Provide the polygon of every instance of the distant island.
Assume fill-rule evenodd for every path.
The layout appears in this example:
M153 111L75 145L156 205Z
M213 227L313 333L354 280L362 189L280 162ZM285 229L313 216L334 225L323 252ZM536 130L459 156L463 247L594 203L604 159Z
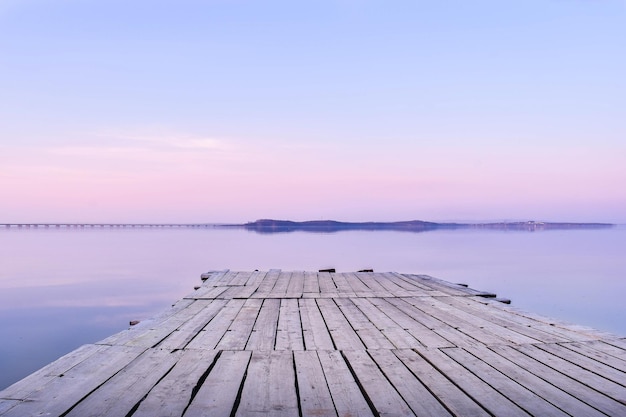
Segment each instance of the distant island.
M220 227L232 227L241 228L259 233L282 233L298 231L320 233L331 233L350 230L367 231L391 231L422 232L438 230L479 229L523 231L586 229L610 228L615 225L608 223L562 223L533 221L517 222L471 223L440 223L417 220L392 222L343 222L331 220L317 220L300 222L284 220L262 219L242 224L221 225Z

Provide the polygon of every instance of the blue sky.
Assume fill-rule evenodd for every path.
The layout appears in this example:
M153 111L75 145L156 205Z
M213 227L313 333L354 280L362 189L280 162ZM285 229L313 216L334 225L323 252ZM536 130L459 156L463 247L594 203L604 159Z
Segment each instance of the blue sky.
M626 222L626 3L622 1L306 1L153 1L23 0L0 2L0 187L4 190L0 221L245 221L263 217L374 220L422 219L438 220L525 219Z

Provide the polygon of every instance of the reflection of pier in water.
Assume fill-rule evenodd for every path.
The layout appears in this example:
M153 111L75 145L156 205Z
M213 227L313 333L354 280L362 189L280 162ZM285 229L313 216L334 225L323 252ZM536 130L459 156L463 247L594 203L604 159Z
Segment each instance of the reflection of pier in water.
M66 229L95 228L103 229L104 228L114 229L125 228L212 228L216 226L213 224L195 224L173 223L162 224L154 223L6 223L4 224L0 224L0 228L62 228Z

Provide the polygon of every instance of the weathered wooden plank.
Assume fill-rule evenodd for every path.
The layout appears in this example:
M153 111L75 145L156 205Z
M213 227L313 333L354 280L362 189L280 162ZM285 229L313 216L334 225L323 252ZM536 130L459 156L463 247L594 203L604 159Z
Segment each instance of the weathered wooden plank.
M145 348L122 346L107 346L106 348L98 351L67 371L61 376L56 377L48 382L38 390L30 393L22 403L8 410L2 417L18 417L42 415L60 415L66 412L91 392L101 385L145 351Z
M459 321L462 321L480 329L508 342L516 344L535 343L538 341L537 340L511 330L506 327L501 326L483 318L465 311L442 301L454 297L433 297L429 299L431 305L439 310L449 314L453 317L457 317Z
M233 299L228 301L228 302L220 311L197 335L187 346L188 348L197 349L204 349L213 350L224 335L243 306L245 301L238 299Z
M337 294L338 292L330 273L326 272L318 272L318 280L320 289L320 293Z
M331 350L335 349L332 339L322 315L314 299L298 299L305 349L310 350Z
M239 271L230 281L228 284L230 286L242 286L246 285L252 274L252 272L248 271Z
M298 388L298 392L301 414L303 417L312 416L337 416L332 398L316 351L294 351L294 358Z
M493 300L480 297L466 297L482 305L495 317L501 317L507 320L513 321L528 328L542 331L548 335L540 340L547 342L574 341L585 341L597 339L586 334L580 333L571 329L561 327L557 321L553 320L549 320L544 317L532 314L529 314L517 309L513 306L504 304ZM563 340L554 340L558 338Z
M506 344L511 343L505 337L501 337L483 328L473 320L468 317L463 318L441 308L441 307L433 297L413 297L406 300L418 309L448 325L449 327L457 329L477 340L484 344Z
M203 285L213 286L215 283L219 283L216 285L222 285L218 282L225 277L225 275L230 273L229 269L223 269L225 270L213 271L209 271L211 272L204 273L200 276L203 281Z
M247 377L244 384L238 409L236 413L237 417L260 416L267 416L265 415L292 417L299 414L297 395L295 386L296 382L293 362L292 351L272 351L268 352L254 351L252 355L247 372Z
M341 273L335 273L330 275L337 289L337 293L353 296L355 296L354 292L348 282L345 274Z
M184 348L220 311L224 307L227 302L226 300L198 300L197 302L205 306L194 316L169 335L156 346L160 348L173 350Z
M195 395L184 415L186 417L223 416L230 416L233 410L239 390L244 379L244 375L250 360L251 352L245 351L223 351L220 355L215 364ZM258 385L266 385L263 383L258 383Z
M160 313L151 318L142 321L138 324L128 329L110 336L96 343L96 344L109 345L122 344L139 334L157 326L162 322L168 319L182 310L187 308L196 301L192 299L182 299Z
M239 271L230 271L230 270L226 272L227 273L216 275L213 279L213 276L211 280L211 284L215 286L226 286L230 285L231 280L235 278L237 276L238 272Z
M339 417L371 417L374 415L348 367L344 359L339 351L321 350L317 352L337 413Z
M455 384L470 396L475 399L486 409L494 415L513 416L528 416L528 414L517 405L488 384L470 372L460 364L452 360L439 349L419 348L414 350L428 361L442 373L452 380ZM441 350L453 349L454 348L445 348Z
M562 342L571 340L562 336L549 332L549 328L539 326L533 327L533 323L528 320L521 321L518 316L508 313L503 310L490 308L488 304L478 301L473 297L439 297L438 300L445 303L456 307L499 326L504 327L512 331L522 334L535 340L535 342Z
M554 406L543 398L503 374L477 357L460 348L447 348L442 350L445 354L486 383L495 388L498 392L533 416L534 415L564 417L568 416L568 414Z
M354 273L353 275L363 282L369 289L369 291L378 297L387 296L393 296L390 292L378 282L376 278L377 274L375 273Z
M456 347L470 347L482 345L480 341L463 332L456 326L452 326L415 307L413 304L419 305L419 300L425 297L416 297L414 298L385 298L384 300L395 306L429 329L434 333L440 336Z
M304 288L304 271L294 271L291 276L287 288L286 293L286 297L293 298L301 298Z
M213 364L219 351L199 350L183 350L182 355L174 367L149 393L146 398L142 400L137 409L131 416L135 417L181 417L190 403L196 387L202 377Z
M223 293L224 293L230 288L226 286L218 286L220 287L212 286L204 286L184 298L189 299L195 300L202 299L215 299L221 297Z
M263 279L259 284L257 290L252 297L256 297L261 298L265 297L270 294L271 291L275 285L281 271L276 269L268 271L265 275Z
M248 280L245 284L245 286L251 287L256 289L264 279L268 272L255 270L251 274Z
M587 385L587 381L579 375L561 373L558 369L554 369L537 359L520 352L520 346L514 347L501 345L499 346L489 346L489 348L517 364L542 379L557 387L594 408L610 416L626 415L626 405L608 396L599 394L599 392ZM563 371L567 372L565 368Z
M402 328L394 321L376 306L372 298L360 298L351 300L359 309L380 332L392 343L395 348L411 348L421 344L408 332Z
M386 315L395 322L403 329L424 346L429 347L454 347L449 341L414 319L414 318L386 300L387 299L373 299L368 300ZM404 303L408 311L412 307L408 304Z
M519 316L525 320L531 320L535 325L540 324L544 327L549 326L549 332L563 336L572 341L582 341L613 338L615 335L599 331L583 326L577 326L538 314L517 309L513 306L488 300L484 300L489 303L491 308L505 310L511 314Z
M22 403L22 401L21 400L11 399L0 398L0 415L1 415L7 412L12 408Z
M357 333L362 341L368 349L392 349L396 347L384 336L386 335L375 327L365 314L349 299L345 298L346 299L335 299L335 302L338 306L352 327Z
M271 297L277 297L282 298L286 296L287 289L291 278L292 272L281 271L278 277L274 286L268 295Z
M303 288L303 293L320 293L318 277L318 272L305 271L305 276Z
M622 386L624 389L615 391L622 398L626 401L626 374L623 370L619 370L604 364L592 358L565 348L564 346L553 344L535 344L536 347L561 359L557 362L565 367L566 363L560 360L569 362L572 366L571 367L576 369L579 367L585 370ZM604 385L612 385L605 382Z
M610 338L605 338L605 342L610 344L613 346L626 350L626 339L622 338L612 337L608 337Z
M175 364L181 355L182 351L172 352L160 349L149 349L101 386L95 391L90 394L68 413L67 417L83 417L108 415L126 416L156 384Z
M131 338L123 342L125 344L129 346L155 347L157 345L182 325L201 311L206 304L197 300L186 308L179 311L157 325L150 326L150 328L143 332L138 332ZM118 341L118 345L122 343L122 341Z
M394 296L399 297L404 297L412 295L406 289L399 285L391 279L390 279L388 275L384 273L374 273L373 276L377 282Z
M298 299L282 299L280 302L279 316L276 337L275 350L304 350L304 344L298 303Z
M591 347L596 350L604 353L612 357L617 358L621 360L626 361L626 349L621 348L612 344L613 338L608 340L598 340L588 341L584 342L585 345Z
M260 310L263 300L257 299L247 299L233 320L227 331L216 346L216 349L223 350L243 350L247 343Z
M219 299L247 299L255 292L255 288L251 287L241 286L229 286L226 291L225 291L219 295Z
M353 371L360 385L364 390L366 394L380 416L415 416L413 412L380 370L376 364L366 352L361 350L350 350L341 352Z
M623 360L593 348L589 342L570 342L568 343L561 343L560 345L581 355L599 362L604 365L616 370L620 371L620 373L614 375L622 375L618 380L613 379L614 381L622 384L626 383L626 360ZM592 370L594 369L586 368L588 369ZM625 381L623 383L619 381ZM602 374L601 370L599 373Z
M444 406L428 390L390 350L382 349L378 350L369 350L368 352L391 383L416 415L421 416L451 416Z
M405 274L401 274L396 272L389 272L388 275L394 276L397 280L397 284L402 286L409 291L417 291L422 293L428 295L434 296L439 295L440 292L424 284L420 278L413 276ZM405 284L409 286L403 286L401 283L402 280Z
M459 416L476 417L485 417L490 415L475 401L457 386L450 381L445 375L435 368L427 361L412 350L405 349L392 351L414 375L437 397L442 404L455 415Z
M355 294L362 293L370 293L371 289L364 284L354 273L343 273L344 276L350 287Z
M110 346L88 344L90 345L84 345L60 358L1 391L0 399L4 400L9 399L23 400L31 394L44 388L51 381L65 374L71 369L91 356L97 353L108 349Z
M449 295L458 296L462 296L477 295L478 292L465 287L437 279L426 275L403 274L412 278L419 279L420 283L425 286L431 289L440 291Z
M550 403L567 413L573 416L579 416L598 417L606 415L571 395L565 391L549 383L535 375L530 370L523 367L485 347L480 348L473 349L469 352L476 357L487 363L502 374L543 398ZM538 415L543 415L543 413L538 413Z
M279 299L264 299L263 303L247 343L246 348L248 350L258 350L265 351L274 349L276 337L276 333L279 315L280 301Z
M328 329L331 335L333 342L337 349L365 349L364 345L355 331L350 325L337 306L333 299L315 299Z

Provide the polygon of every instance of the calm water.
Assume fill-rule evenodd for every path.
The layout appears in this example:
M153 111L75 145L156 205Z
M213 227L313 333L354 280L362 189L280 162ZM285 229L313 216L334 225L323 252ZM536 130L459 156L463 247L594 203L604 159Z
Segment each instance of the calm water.
M465 231L436 231L423 233L350 231L331 234L296 233L263 235L241 230L198 229L148 230L76 230L12 229L0 230L0 390L80 345L97 341L127 327L130 320L147 318L192 291L200 282L200 273L212 269L250 270L275 268L307 270L334 267L340 272L369 268L376 270L427 274L454 282L464 282L477 289L491 291L510 299L519 308L626 335L626 311L622 299L626 291L626 227L602 230L513 232L469 230Z

